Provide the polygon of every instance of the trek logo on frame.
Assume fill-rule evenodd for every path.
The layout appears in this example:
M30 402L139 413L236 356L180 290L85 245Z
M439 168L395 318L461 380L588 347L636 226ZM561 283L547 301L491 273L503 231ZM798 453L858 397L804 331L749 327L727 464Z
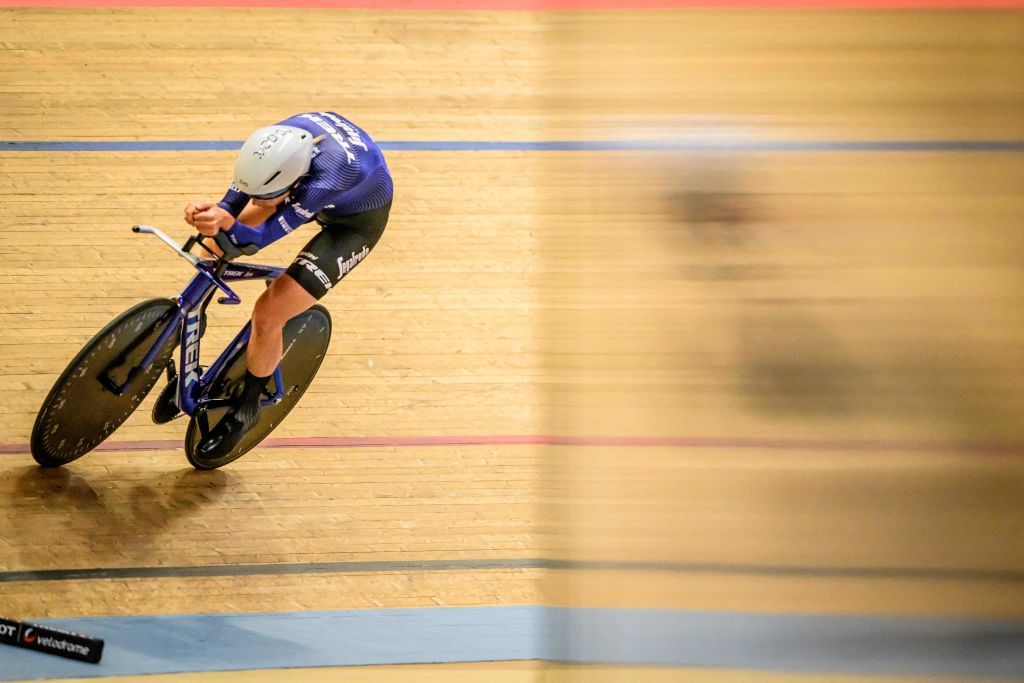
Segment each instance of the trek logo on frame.
M184 371L186 374L186 387L198 380L198 372L197 372L199 360L198 354L199 344L199 310L193 310L188 313L186 323L186 339L185 364Z

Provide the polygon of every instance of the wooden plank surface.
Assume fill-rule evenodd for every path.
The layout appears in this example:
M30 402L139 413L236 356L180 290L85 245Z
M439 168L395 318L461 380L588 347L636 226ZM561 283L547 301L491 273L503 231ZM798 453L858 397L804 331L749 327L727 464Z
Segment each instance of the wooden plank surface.
M826 442L824 448L552 448L508 446L260 450L218 475L192 475L177 450L94 454L60 474L38 472L24 455L0 455L0 566L3 570L382 559L557 557L577 561L727 562L746 565L860 566L1017 572L1024 570L1021 527L1021 341L1023 164L1018 154L789 153L697 156L666 153L388 152L398 191L392 221L374 254L326 301L336 323L330 355L308 397L282 427L279 436L558 434L752 437ZM304 109L334 107L385 140L693 139L1020 139L1024 98L1022 20L1017 14L621 12L591 14L121 10L0 10L0 140L241 139L254 127ZM178 258L126 229L139 221L188 235L178 216L189 198L218 196L228 180L231 152L2 152L0 156L0 350L0 444L25 444L38 404L68 358L109 318L141 298L174 294L187 274ZM0 583L0 596L16 617L190 612L201 599L225 611L466 604L660 605L675 608L1021 616L1020 581L792 577L596 570L548 573L533 569L282 577L186 578ZM115 439L177 439L184 426L148 423L149 399ZM246 306L217 308L207 350L224 343L249 313ZM309 231L261 253L269 262L287 262ZM891 444L875 454L842 445L846 439ZM976 444L1011 444L993 456ZM248 305L260 289L240 286Z

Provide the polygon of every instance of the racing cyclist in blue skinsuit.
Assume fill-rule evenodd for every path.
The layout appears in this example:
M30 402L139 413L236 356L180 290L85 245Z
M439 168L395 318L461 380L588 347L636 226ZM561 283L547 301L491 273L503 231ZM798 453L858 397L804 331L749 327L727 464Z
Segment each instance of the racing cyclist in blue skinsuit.
M255 252L314 219L321 228L302 249L283 275L277 278L256 301L251 320L251 336L246 354L248 368L238 402L198 445L199 452L208 459L227 455L259 420L261 394L282 357L283 329L286 322L318 301L369 254L382 235L388 219L393 193L392 179L380 149L366 132L334 112L299 113L274 125L256 130L245 142L237 158L233 183L221 202L193 202L185 207L185 220L203 234L202 249L229 259ZM160 421L172 419L180 413L174 404L166 406Z

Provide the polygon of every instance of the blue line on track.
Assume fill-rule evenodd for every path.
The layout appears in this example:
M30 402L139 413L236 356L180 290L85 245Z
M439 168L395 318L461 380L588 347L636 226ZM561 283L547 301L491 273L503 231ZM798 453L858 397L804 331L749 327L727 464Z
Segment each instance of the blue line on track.
M565 662L698 667L797 672L1012 678L1024 677L1024 621L961 618L788 614L522 606L414 608L276 613L95 617L40 620L45 624L105 639L103 662L94 666L0 644L0 680L326 666L413 664L544 659Z
M1024 152L1024 140L778 140L696 139L680 140L634 140L522 141L379 141L383 150L408 151L670 151L693 152L992 152L1016 153ZM140 141L101 141L0 141L0 151L40 152L111 151L233 151L241 147L241 141L168 140Z

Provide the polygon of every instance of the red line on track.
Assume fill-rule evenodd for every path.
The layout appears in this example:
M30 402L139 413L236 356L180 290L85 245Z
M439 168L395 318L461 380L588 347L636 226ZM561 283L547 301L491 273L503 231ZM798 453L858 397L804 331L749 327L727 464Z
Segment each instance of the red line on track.
M376 10L404 9L409 10L564 10L695 9L1024 9L1024 0L0 0L0 7L122 8L159 7L194 8L198 7L371 9Z
M877 452L967 453L989 455L1024 455L1024 443L888 440L816 439L762 437L702 436L580 436L540 435L476 435L442 436L323 437L270 438L261 444L260 448L332 448L405 447L473 445L529 445L648 448L657 447L695 449L738 449ZM176 450L183 448L181 440L150 440L146 441L119 441L102 444L94 450L112 452ZM0 454L28 454L30 450L28 444L0 444Z

